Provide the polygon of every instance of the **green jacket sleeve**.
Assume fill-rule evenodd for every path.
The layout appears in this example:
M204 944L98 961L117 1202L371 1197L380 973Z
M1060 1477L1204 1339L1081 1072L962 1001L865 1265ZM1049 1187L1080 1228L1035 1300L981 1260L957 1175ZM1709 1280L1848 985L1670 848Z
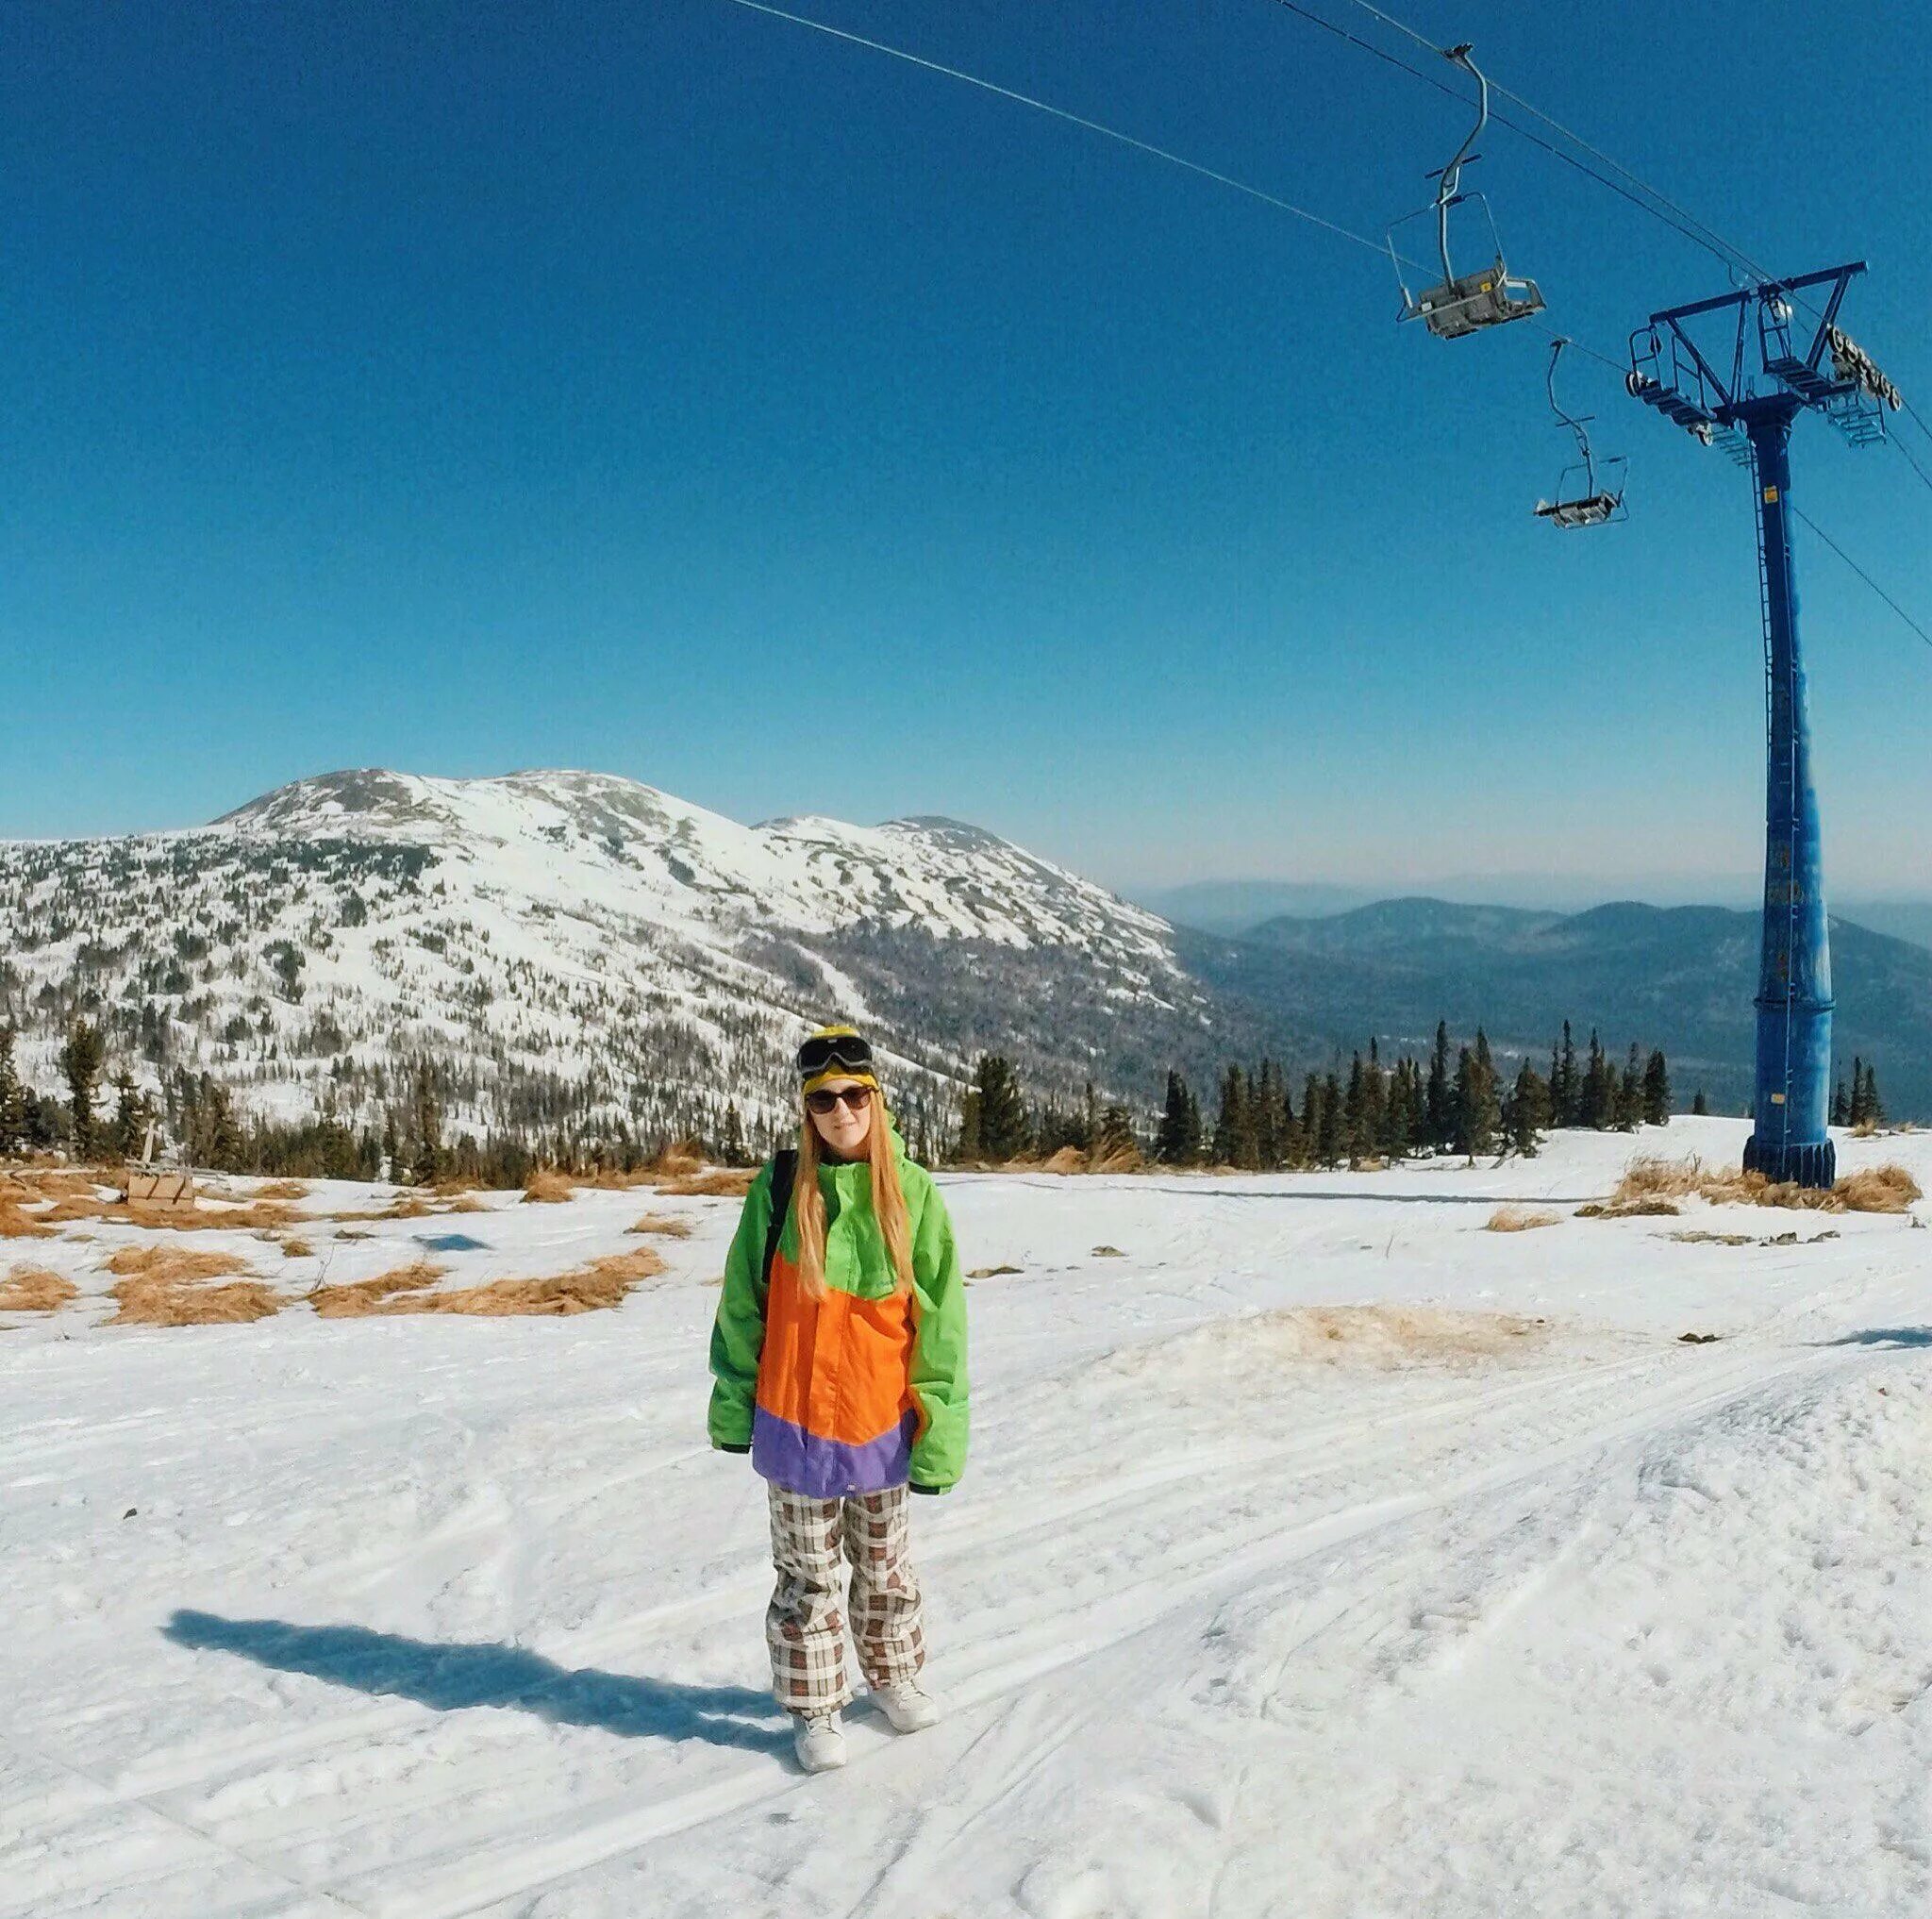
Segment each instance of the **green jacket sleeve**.
M729 1252L709 1347L709 1368L714 1379L708 1422L709 1438L715 1446L741 1446L750 1443L758 1371L765 1332L766 1286L763 1259L771 1210L770 1167L760 1170L749 1191Z
M929 1186L919 1216L912 1251L914 1335L908 1380L922 1421L909 1461L911 1480L941 1491L956 1484L964 1470L968 1449L969 1415L966 1312L963 1283L949 1214L937 1188Z

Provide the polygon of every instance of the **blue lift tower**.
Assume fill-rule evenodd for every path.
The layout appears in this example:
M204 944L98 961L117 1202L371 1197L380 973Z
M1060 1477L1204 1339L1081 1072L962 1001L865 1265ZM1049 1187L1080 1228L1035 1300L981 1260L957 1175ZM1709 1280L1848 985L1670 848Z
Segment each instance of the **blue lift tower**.
M1865 267L1857 262L1657 313L1632 336L1629 392L1753 474L1757 502L1768 715L1767 830L1760 973L1757 996L1755 1124L1743 1164L1771 1179L1828 1188L1835 1178L1835 1149L1827 1134L1833 1000L1817 800L1811 772L1806 675L1799 644L1798 606L1790 532L1790 436L1798 415L1819 410L1856 444L1885 438L1884 410L1901 405L1896 389L1836 324L1846 288Z

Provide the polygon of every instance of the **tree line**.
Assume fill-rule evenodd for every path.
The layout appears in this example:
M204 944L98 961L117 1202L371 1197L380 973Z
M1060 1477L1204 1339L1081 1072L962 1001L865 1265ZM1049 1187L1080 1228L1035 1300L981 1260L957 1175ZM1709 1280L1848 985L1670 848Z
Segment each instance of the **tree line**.
M1182 1071L1170 1068L1158 1120L1144 1134L1127 1107L1100 1103L1090 1085L1084 1102L1027 1104L1013 1062L998 1054L982 1055L965 1096L949 1158L966 1163L1051 1157L1067 1146L1103 1160L1145 1158L1172 1166L1213 1164L1265 1171L1363 1164L1424 1154L1532 1155L1551 1128L1626 1129L1668 1123L1674 1100L1665 1053L1632 1043L1620 1067L1593 1031L1580 1055L1569 1021L1553 1045L1547 1076L1525 1057L1511 1078L1500 1072L1485 1032L1453 1048L1446 1022L1440 1022L1430 1054L1385 1062L1377 1040L1354 1054L1348 1068L1307 1073L1297 1093L1276 1061L1225 1067L1218 1079L1211 1122ZM1707 1110L1700 1091L1692 1110Z

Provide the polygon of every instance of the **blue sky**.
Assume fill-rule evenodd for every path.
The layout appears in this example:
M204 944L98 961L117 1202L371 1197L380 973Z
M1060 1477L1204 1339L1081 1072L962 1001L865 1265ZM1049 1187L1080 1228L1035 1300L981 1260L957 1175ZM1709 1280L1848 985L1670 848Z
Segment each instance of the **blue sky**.
M17 0L0 18L11 98L0 130L7 243L0 309L9 388L0 609L7 707L0 835L34 836L191 824L303 774L372 763L456 776L569 764L628 774L737 816L953 812L1128 888L1242 874L1403 888L1463 876L1673 897L1752 892L1760 833L1761 676L1747 485L1583 363L1569 390L1631 463L1631 523L1593 536L1534 522L1568 446L1542 400L1546 329L1441 343L1398 326L1387 260L1199 178L969 88L717 0L493 8L429 4L108 8ZM1782 272L1869 258L1845 320L1910 395L1932 397L1927 14L1897 0L1825 30L1798 0L1408 4L1407 13ZM1374 235L1422 199L1467 124L1462 108L1261 0L824 0L802 9L1120 126ZM1840 894L1927 891L1932 653L1815 542L1800 555L1830 883ZM1499 128L1477 167L1515 268L1541 279L1558 325L1612 353L1652 309L1725 290L1715 259ZM1797 451L1797 501L1932 626L1932 497L1893 450L1855 453L1811 422ZM1341 0L1309 3L1409 58L1424 58Z

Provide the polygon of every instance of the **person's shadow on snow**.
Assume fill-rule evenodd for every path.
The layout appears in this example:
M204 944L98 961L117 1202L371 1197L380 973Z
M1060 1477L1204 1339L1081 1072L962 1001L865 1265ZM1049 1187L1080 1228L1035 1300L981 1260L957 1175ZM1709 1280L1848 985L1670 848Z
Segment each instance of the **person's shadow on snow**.
M694 1740L762 1752L781 1752L790 1745L790 1729L772 1726L780 1710L769 1694L735 1686L706 1686L563 1667L535 1653L504 1644L434 1644L351 1626L302 1626L275 1620L237 1620L182 1609L166 1625L163 1635L182 1647L231 1653L280 1671L299 1673L372 1694L406 1697L442 1711L490 1706L521 1710L555 1723L594 1727L628 1737Z

